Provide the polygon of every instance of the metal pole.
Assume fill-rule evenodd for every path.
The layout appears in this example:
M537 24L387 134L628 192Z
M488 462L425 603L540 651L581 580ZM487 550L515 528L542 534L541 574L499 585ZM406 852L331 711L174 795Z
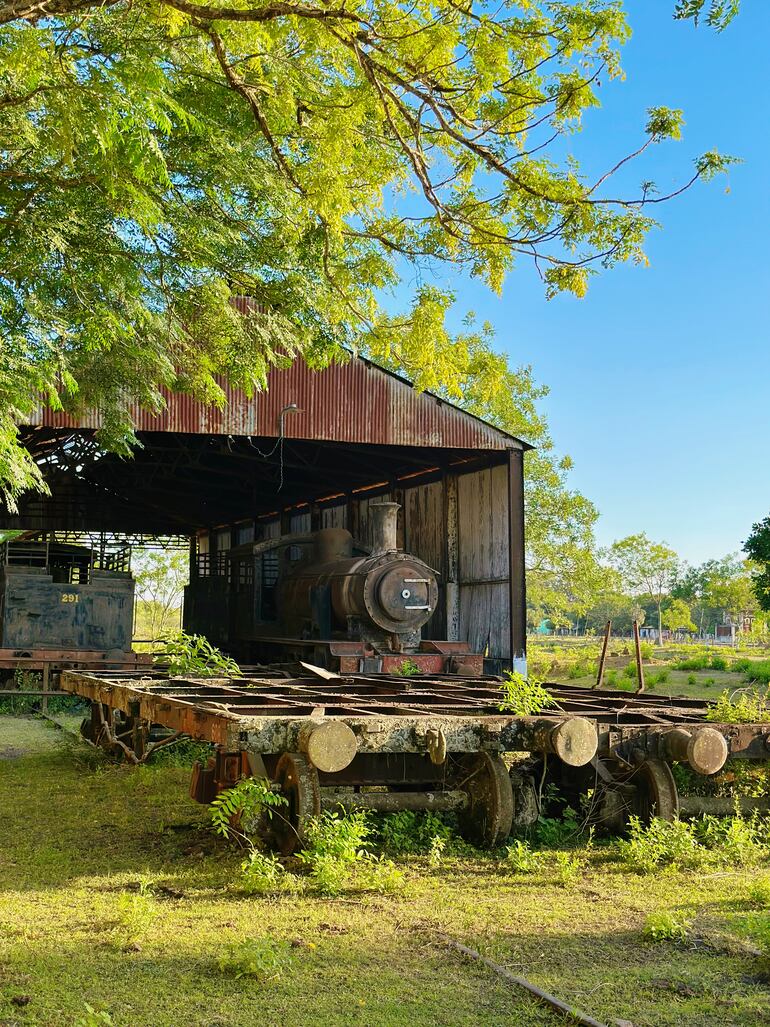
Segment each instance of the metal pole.
M602 688L607 653L611 630L612 620L607 620L602 649L598 668L597 679L594 688Z
M510 659L512 669L516 669L516 661L526 661L526 607L524 506L523 450L511 449L508 454L509 530Z
M638 621L634 620L633 625L634 638L638 684L636 694L639 694L645 691L644 675L642 662Z

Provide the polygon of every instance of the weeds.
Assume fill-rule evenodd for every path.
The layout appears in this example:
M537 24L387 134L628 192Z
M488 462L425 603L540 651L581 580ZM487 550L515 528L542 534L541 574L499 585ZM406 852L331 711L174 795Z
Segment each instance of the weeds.
M541 683L532 677L528 678L516 671L506 671L504 679L500 686L504 696L499 706L500 711L509 711L520 716L529 716L542 712L547 708L556 706L557 702L547 689Z
M765 909L770 907L770 878L764 877L755 880L750 886L748 890L748 897L750 902L756 906Z
M731 694L726 690L722 692L714 704L707 712L706 719L718 723L770 723L770 688L763 695L756 690L735 692Z
M406 658L408 659L403 660L399 666L391 671L392 675L408 677L415 676L421 674L421 669L413 660Z
M84 1003L85 1013L75 1021L74 1027L113 1027L114 1022L110 1014L103 1010L98 1011L88 1003Z
M217 962L220 971L237 979L252 978L262 985L279 979L291 964L291 958L288 943L265 938L261 939L248 939L228 944Z
M265 894L281 892L297 892L301 886L299 880L295 875L288 873L276 855L272 853L263 853L256 849L253 849L241 864L241 877L243 890L250 894Z
M506 861L513 872L517 874L544 874L563 888L570 887L586 867L586 859L576 853L561 850L550 853L533 851L527 843L517 839L506 851Z
M377 832L379 841L385 851L395 855L418 854L431 853L436 845L440 843L440 856L451 836L451 830L441 816L429 811L421 813L404 810L385 816Z
M123 892L119 895L117 907L118 934L120 942L124 947L134 945L145 936L157 912L154 900L150 894L139 892Z
M708 816L692 823L676 820L669 822L654 817L646 827L637 817L630 817L629 837L617 843L617 850L622 861L640 873L649 874L661 869L683 870L717 866L753 866L768 854L766 842L767 824L756 815L747 820L737 813L733 817L721 819Z
M168 672L171 676L188 675L202 677L216 676L225 677L241 677L241 671L237 663L214 646L202 635L189 635L181 631L177 636L167 641L160 652L155 655L154 663L167 667Z
M668 941L678 943L682 943L686 941L689 935L690 922L679 918L673 913L666 911L661 911L650 914L647 918L643 933L648 940L658 943Z
M349 881L353 864L364 857L363 845L370 833L366 812L360 811L346 815L327 810L309 821L306 831L306 848L298 854L299 861L308 867L312 879L321 892L328 895L339 894Z

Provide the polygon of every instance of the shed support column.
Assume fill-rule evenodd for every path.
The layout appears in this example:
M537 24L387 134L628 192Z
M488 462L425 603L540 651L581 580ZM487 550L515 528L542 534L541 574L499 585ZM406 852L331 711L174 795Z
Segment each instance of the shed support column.
M448 474L444 479L444 507L446 523L446 637L449 641L460 641L460 598L459 575L459 532L458 509L458 479L456 474Z
M511 668L526 674L526 593L525 570L523 449L509 450L508 458L509 526L509 578L510 600L510 644Z

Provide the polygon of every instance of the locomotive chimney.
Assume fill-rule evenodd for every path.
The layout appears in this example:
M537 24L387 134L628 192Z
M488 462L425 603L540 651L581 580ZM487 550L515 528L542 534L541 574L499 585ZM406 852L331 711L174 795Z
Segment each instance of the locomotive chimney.
M398 550L397 541L397 517L400 504L393 502L370 503L369 509L370 519L370 532L372 543L372 555Z

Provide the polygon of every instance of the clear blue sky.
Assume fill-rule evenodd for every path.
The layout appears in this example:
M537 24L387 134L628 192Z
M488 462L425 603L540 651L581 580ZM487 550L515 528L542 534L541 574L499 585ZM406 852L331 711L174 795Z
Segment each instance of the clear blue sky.
M682 142L664 144L632 172L633 184L652 178L662 191L686 179L695 156L711 148L744 158L745 163L709 185L696 185L691 192L656 211L663 226L649 238L650 269L624 267L595 277L585 300L564 296L547 303L533 269L523 263L511 276L500 299L476 285L451 280L461 310L471 309L496 327L498 346L507 350L516 364L532 364L536 378L552 389L544 404L558 450L574 457L572 483L597 504L601 514L597 532L600 544L642 530L674 547L684 558L695 563L739 549L753 522L770 513L770 73L766 52L770 33L770 2L744 0L741 16L722 35L671 19L674 0L626 0L634 35L624 51L625 82L603 85L603 108L590 113L571 149L592 168L606 166L638 145L648 105L683 108L686 121Z

